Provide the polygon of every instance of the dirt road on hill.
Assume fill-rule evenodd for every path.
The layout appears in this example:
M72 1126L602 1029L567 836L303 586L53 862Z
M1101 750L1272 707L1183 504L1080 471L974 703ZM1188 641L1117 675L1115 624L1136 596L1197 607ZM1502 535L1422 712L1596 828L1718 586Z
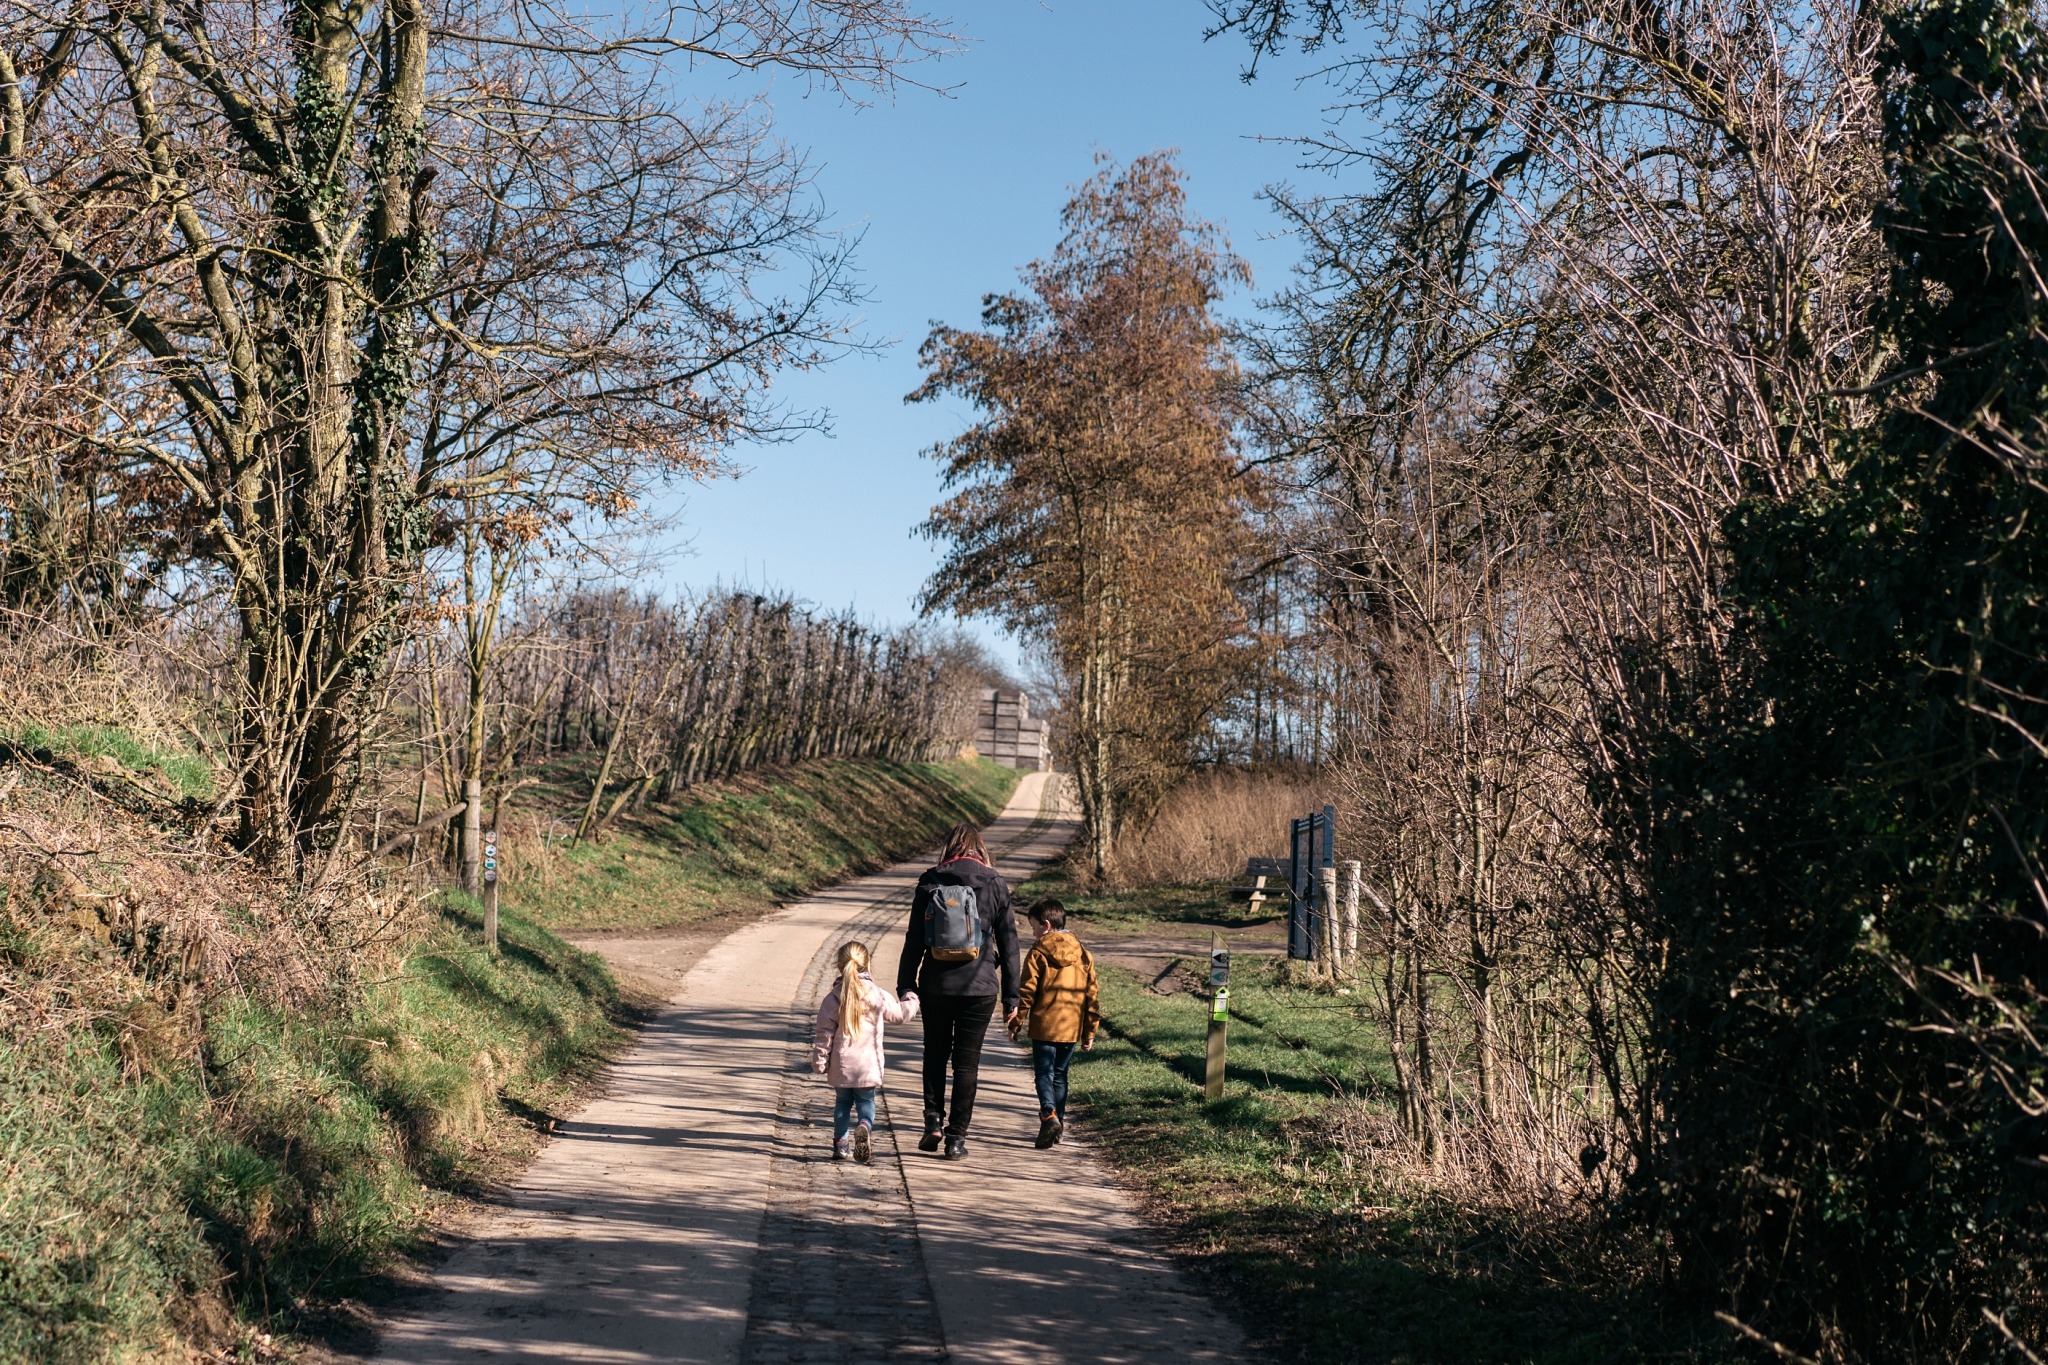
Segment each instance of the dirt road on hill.
M593 941L641 979L681 981L600 1098L566 1124L511 1193L507 1208L441 1268L431 1300L384 1332L381 1359L425 1365L482 1360L757 1363L910 1360L1002 1363L1227 1361L1242 1351L1238 1332L1184 1285L1084 1141L1035 1152L1035 1109L1026 1054L995 1033L985 1058L970 1158L952 1163L917 1152L919 1025L894 1029L874 1165L830 1161L831 1091L807 1069L808 1030L838 943L857 936L875 946L877 979L893 981L910 891L922 861L848 883L706 945L695 939ZM1055 855L1075 829L1044 774L1030 775L988 835L999 868L1016 881Z

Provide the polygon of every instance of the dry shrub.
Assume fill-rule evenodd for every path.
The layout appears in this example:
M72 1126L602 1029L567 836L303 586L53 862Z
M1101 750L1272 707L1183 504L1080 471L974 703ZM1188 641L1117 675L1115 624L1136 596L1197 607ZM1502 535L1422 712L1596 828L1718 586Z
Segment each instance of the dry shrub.
M205 718L194 697L205 689L194 686L205 669L181 658L178 644L169 628L137 626L95 636L82 635L54 620L15 612L0 612L0 735L19 734L32 728L52 732L84 728L118 729L141 746L162 750L189 749L202 730ZM196 635L186 645L200 643Z
M1557 1140L1559 1130L1536 1123L1483 1120L1473 1113L1445 1125L1433 1152L1405 1129L1399 1113L1380 1101L1361 1100L1329 1106L1320 1116L1325 1140L1349 1162L1384 1173L1414 1190L1432 1192L1465 1209L1547 1216L1568 1211L1587 1212L1612 1191L1612 1175L1596 1132L1588 1126L1581 1135L1584 1140L1576 1149Z
M408 891L374 884L371 868L341 866L315 885L300 888L262 872L234 851L199 845L180 823L152 819L100 794L88 779L27 760L0 767L0 1038L99 1026L114 1033L132 1073L190 1056L197 1045L199 1014L206 1001L228 993L290 1009L327 999L379 968L393 942L414 927L418 898Z
M1248 768L1215 768L1194 774L1174 788L1145 823L1126 835L1116 854L1117 882L1130 887L1222 880L1239 876L1251 857L1284 857L1287 852L1289 822L1330 801L1329 786L1305 766Z

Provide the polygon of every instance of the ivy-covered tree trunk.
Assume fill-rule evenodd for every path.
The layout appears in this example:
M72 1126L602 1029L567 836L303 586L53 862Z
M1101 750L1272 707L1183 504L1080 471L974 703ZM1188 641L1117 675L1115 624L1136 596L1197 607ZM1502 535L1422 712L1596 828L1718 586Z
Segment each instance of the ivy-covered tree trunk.
M242 841L265 850L308 849L329 839L358 761L367 699L400 635L397 613L425 546L408 464L407 409L415 390L418 315L433 256L420 211L428 25L418 0L389 0L375 29L359 33L361 8L330 0L300 0L291 13L297 80L292 116L292 157L280 178L278 248L280 323L265 340L262 371L281 380L278 407L287 418L271 436L286 492L255 498L243 539L278 549L277 572L237 583L249 677L243 749L251 760L242 809ZM349 86L350 60L367 45L377 51L375 96L359 116Z

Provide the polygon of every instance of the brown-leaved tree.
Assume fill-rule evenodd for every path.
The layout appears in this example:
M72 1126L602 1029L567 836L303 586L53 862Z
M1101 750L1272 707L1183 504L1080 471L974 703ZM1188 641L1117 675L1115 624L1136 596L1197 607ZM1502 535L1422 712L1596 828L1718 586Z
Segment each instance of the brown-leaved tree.
M1153 152L1121 167L1105 160L1064 209L1065 235L1051 256L1022 270L1023 292L987 298L980 332L937 327L922 348L928 375L912 402L959 394L980 409L982 419L933 451L955 493L925 524L924 534L947 545L946 557L924 591L923 608L992 616L1044 650L1059 679L1058 750L1077 780L1094 874L1112 874L1117 838L1182 771L1243 676L1247 621L1239 595L1255 491L1236 457L1231 434L1239 371L1212 308L1225 289L1250 277L1214 226L1188 215L1182 173L1171 154Z

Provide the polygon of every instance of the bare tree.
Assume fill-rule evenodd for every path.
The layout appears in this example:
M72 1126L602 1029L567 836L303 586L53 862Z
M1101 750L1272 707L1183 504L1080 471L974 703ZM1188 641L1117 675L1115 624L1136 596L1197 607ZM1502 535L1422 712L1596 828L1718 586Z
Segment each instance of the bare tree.
M794 69L836 90L874 89L944 36L897 0L712 0L638 13L608 28L527 5L301 0L251 7L133 2L95 10L23 0L0 25L0 240L11 289L76 291L120 344L119 390L102 402L97 442L178 482L199 524L192 551L231 593L239 621L241 840L282 859L332 838L445 501L536 486L624 507L647 476L704 469L724 442L777 425L761 391L768 374L830 353L841 258L803 195L801 165L775 145L759 109L667 94L672 65ZM758 291L793 262L811 262L810 285L787 297ZM536 479L535 462L574 465L577 479Z
M1590 4L1286 4L1253 0L1214 7L1263 54L1297 39L1328 52L1340 107L1373 114L1369 136L1342 118L1307 144L1312 160L1369 178L1360 193L1278 199L1308 244L1308 264L1260 358L1273 392L1264 429L1300 483L1295 516L1318 583L1321 688L1336 698L1346 771L1386 903L1386 1005L1408 1071L1410 1118L1425 1141L1440 1141L1444 1075L1463 1068L1480 1126L1521 1127L1538 1175L1573 1147L1645 1156L1653 1089L1643 1031L1660 948L1642 932L1648 845L1637 822L1657 819L1647 752L1677 697L1714 682L1729 634L1723 521L1742 498L1792 499L1840 462L1833 432L1883 358L1869 319L1883 269L1871 213L1881 193L1869 22L1850 10ZM1574 1054L1597 1062L1597 1092L1556 1064Z

